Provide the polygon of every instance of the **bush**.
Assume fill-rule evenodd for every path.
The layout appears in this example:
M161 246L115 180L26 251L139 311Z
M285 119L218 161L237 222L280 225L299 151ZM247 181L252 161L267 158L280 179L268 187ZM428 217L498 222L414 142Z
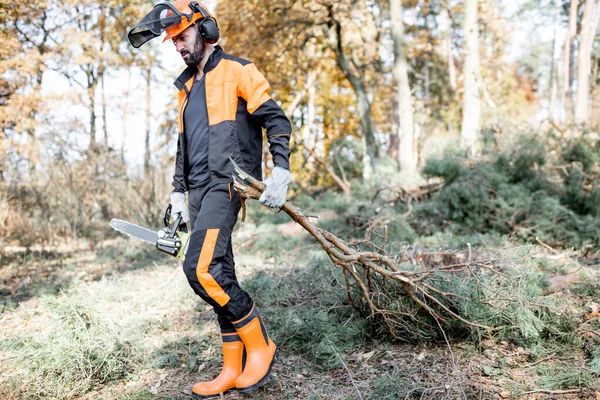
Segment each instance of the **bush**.
M467 165L456 153L448 152L441 158L428 160L423 172L429 176L443 178L446 184L431 200L415 207L411 224L419 234L429 234L447 230L460 234L497 232L510 235L523 241L534 241L538 238L551 245L566 248L593 244L597 247L600 236L600 171L598 167L597 143L581 139L565 144L561 153L557 152L537 139L522 138L515 150L497 155L493 154L472 165Z
M446 151L443 157L439 158L435 158L435 157L427 159L426 163L422 171L425 176L430 177L442 177L446 183L449 184L453 182L458 178L466 173L468 169L463 163L465 155L454 151Z
M276 279L269 273L260 273L244 282L244 287L257 302L273 340L283 349L303 356L311 364L320 369L334 368L341 366L338 356L343 358L347 349L360 345L370 334L369 324L362 319L353 321L353 311L347 300L344 288L344 279L340 270L329 267L330 261L326 255L319 251L309 253L307 269L292 271L282 277L280 270Z

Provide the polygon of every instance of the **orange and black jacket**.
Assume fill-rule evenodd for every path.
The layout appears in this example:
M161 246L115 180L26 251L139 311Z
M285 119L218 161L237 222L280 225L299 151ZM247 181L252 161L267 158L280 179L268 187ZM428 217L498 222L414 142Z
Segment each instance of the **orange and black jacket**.
M204 65L206 98L208 121L208 161L211 185L232 181L233 168L229 156L242 168L257 179L262 180L262 128L266 128L266 133L275 165L289 170L289 143L291 132L291 124L283 111L269 95L270 86L265 78L251 62L226 54L220 46L215 46L215 50ZM175 191L189 191L189 187L187 179L189 172L183 117L188 97L198 69L194 66L186 69L176 80L174 84L179 90L179 135L174 178L173 184Z

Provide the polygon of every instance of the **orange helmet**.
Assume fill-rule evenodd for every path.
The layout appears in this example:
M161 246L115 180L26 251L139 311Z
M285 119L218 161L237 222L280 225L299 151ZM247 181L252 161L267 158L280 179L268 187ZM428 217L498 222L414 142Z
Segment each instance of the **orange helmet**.
M166 35L163 42L178 35L190 26L194 25L198 20L205 19L211 19L216 22L216 21L204 4L196 1L184 0L178 0L171 4L183 14L192 15L191 19L186 18L182 18L181 22L166 29Z
M170 39L178 35L189 27L199 22L202 39L206 42L211 44L216 43L219 37L219 32L216 20L204 4L198 2L193 0L178 0L173 3L163 2L156 5L128 34L128 38L131 44L137 48L166 31L166 36L164 40Z

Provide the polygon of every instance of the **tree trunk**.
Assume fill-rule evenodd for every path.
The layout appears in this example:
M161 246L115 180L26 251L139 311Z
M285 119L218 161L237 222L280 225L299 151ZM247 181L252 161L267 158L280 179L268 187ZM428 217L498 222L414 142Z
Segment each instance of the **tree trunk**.
M570 7L568 27L568 31L565 38L565 42L563 52L564 61L563 66L563 88L560 101L564 108L566 121L568 122L570 118L572 107L571 96L572 66L572 56L574 47L572 44L576 34L577 20L578 0L571 0Z
M461 136L461 147L467 150L470 156L474 156L478 153L479 139L481 128L481 106L479 84L477 77L480 75L479 37L477 17L478 11L478 0L465 0L464 31L466 48L466 52L464 66L464 79L463 110Z
M149 63L146 69L146 130L145 140L144 161L144 176L148 177L150 168L150 140L151 110L151 85L152 73L151 64Z
M89 120L90 128L90 142L88 148L88 150L94 151L96 147L96 124L95 101L95 93L96 85L95 81L89 85L87 90L88 92L89 103L90 102L89 108L90 114L90 122Z
M314 148L316 146L317 138L317 128L315 124L316 118L316 108L315 104L316 98L316 89L314 85L313 85L308 88L307 111L307 123L305 127L306 131L305 136L311 144L311 148Z
M597 85L598 76L600 60L600 57L597 56L595 59L592 74L592 75L591 87L592 93Z
M285 109L286 114L290 119L296 109L308 91L315 86L317 82L317 78L321 71L321 66L317 66L316 69L310 71L307 76L306 83L302 86L301 90L297 92L294 98L290 103Z
M321 71L321 67L319 64L316 68L309 71L306 77L306 82L301 87L292 100L285 108L285 113L292 122L294 112L298 107L308 91L309 94L309 107L312 100L314 107L314 100L316 93L315 87L317 83L317 79ZM265 163L266 169L271 170L274 166L270 157L269 146L268 141L263 141L263 160ZM309 137L310 131L304 127L302 130L302 142L305 148L314 148L314 144L310 144L317 139ZM313 161L309 159L307 162L308 167L312 168ZM308 51L313 53L316 51L312 45Z
M104 141L104 145L107 152L108 150L108 142L107 119L107 115L106 97L104 77L104 72L100 77L100 81L102 88L102 115L103 127Z
M395 160L399 159L398 155L399 149L399 136L398 134L400 126L399 122L400 120L398 106L398 102L393 100L392 105L392 112L390 126L391 124L391 133L389 136L389 140L387 152L388 156ZM398 166L399 169L399 163Z
M404 27L402 17L402 5L401 0L390 0L391 23L392 29L392 36L394 44L394 67L393 71L397 84L397 99L400 121L400 126L398 130L399 143L398 160L401 171L414 172L416 165L417 157L414 150L414 128L413 107L411 94L411 90L408 77L408 65L404 49Z
M555 124L557 120L557 106L558 88L558 84L556 74L555 72L551 81L550 95L549 112L549 120Z
M591 91L592 96L591 101L591 106L593 119L590 122L593 124L598 124L600 121L600 106L597 102L598 98L597 97L597 91L596 87L597 85L598 75L600 63L600 57L596 57L594 61L592 74Z
M430 93L430 75L429 62L427 58L424 61L423 71L424 79L424 101L426 106L429 106L431 98Z
M580 39L578 61L578 75L576 99L575 114L575 124L583 124L587 122L589 117L589 104L590 86L591 64L591 52L600 14L600 0L596 0L596 12L594 16L594 0L586 0L585 6L581 22Z
M452 27L448 10L444 8L441 12L440 17L439 27L442 32L442 53L447 62L448 74L448 81L453 91L454 95L456 95L457 90L456 67L454 61L452 43L451 36L452 38Z
M350 64L348 57L343 48L342 41L342 27L340 22L333 16L333 6L329 6L328 38L330 47L335 54L338 66L352 87L355 92L357 100L357 109L363 135L363 178L368 179L371 177L375 163L379 156L378 147L375 140L373 124L371 112L371 103L363 77L355 73Z
M549 105L549 119L552 123L556 121L556 112L557 90L556 67L556 63L554 55L555 51L556 41L556 29L554 29L551 54L551 60L550 81L549 79L550 84Z
M362 84L355 88L357 99L357 108L363 135L363 162L364 166L363 173L363 178L368 179L372 176L373 171L378 155L377 147L375 142L372 118L371 113L371 104L368 98L365 87Z
M314 162L318 156L318 151L316 147L317 141L317 129L315 125L316 107L315 109L316 89L312 84L308 89L308 96L306 106L307 111L306 114L306 121L303 125L302 130L302 142L312 157L308 157L306 165L307 169L311 170L314 166Z

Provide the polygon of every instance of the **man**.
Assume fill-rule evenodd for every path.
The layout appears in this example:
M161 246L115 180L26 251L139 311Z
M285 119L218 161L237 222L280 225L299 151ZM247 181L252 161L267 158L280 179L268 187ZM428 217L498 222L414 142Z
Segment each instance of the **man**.
M260 201L270 207L279 208L284 204L291 175L289 168L289 144L291 125L284 113L269 95L269 84L252 63L225 53L221 47L216 45L219 35L216 21L203 4L188 0L179 0L172 3L160 3L130 31L128 37L135 48L166 31L165 41L171 39L187 67L174 83L179 90L179 137L171 201L173 214L181 213L184 221L189 221L192 231L183 267L190 285L196 294L214 307L221 330L223 351L223 369L215 380L196 384L192 389L193 396L203 398L213 397L232 389L248 392L259 388L267 382L277 351L250 296L240 288L235 272L231 236L241 206L239 196L232 186L232 165L230 157L244 169L258 179L262 179L262 128L266 128L266 132L275 167ZM185 202L185 192L188 192L189 214Z

